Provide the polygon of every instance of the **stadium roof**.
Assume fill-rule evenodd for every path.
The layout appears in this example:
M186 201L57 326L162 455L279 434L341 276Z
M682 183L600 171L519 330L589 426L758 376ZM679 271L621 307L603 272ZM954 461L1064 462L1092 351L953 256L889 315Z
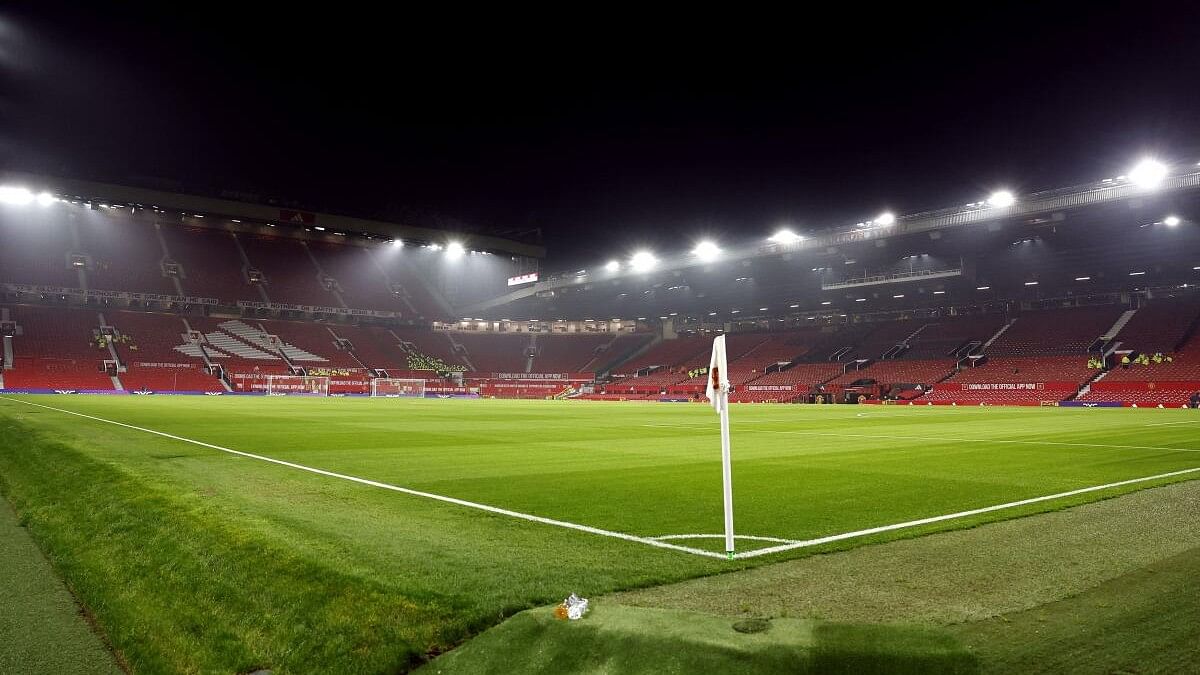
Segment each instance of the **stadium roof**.
M468 248L528 257L543 258L546 254L545 247L495 236L475 233L465 234L423 227L271 205L192 195L135 187L7 171L0 179L0 184L23 186L36 193L45 191L59 197L88 201L153 208L187 214L230 219L258 224L287 225L302 229L360 235L371 238L390 239L445 245L449 240L460 241ZM199 227L205 223L194 222Z

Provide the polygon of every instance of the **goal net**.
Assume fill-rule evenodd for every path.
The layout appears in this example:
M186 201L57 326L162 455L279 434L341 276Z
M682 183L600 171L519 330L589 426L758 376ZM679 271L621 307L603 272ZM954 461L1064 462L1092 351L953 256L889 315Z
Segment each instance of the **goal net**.
M406 397L425 397L425 379L374 378L372 382L371 397L387 397L391 398Z
M269 375L266 379L266 394L271 395L292 395L329 396L329 377L288 375Z

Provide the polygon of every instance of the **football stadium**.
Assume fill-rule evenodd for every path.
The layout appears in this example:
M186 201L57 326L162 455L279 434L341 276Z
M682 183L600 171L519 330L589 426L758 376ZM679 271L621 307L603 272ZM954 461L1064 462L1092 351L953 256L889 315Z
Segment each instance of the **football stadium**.
M1176 151L1140 151L1088 168L1089 179L1039 183L1022 175L914 210L838 203L850 219L785 219L655 238L597 248L516 227L466 226L446 218L401 217L241 192L10 166L0 176L0 673L25 673L1183 673L1200 671L1200 162Z

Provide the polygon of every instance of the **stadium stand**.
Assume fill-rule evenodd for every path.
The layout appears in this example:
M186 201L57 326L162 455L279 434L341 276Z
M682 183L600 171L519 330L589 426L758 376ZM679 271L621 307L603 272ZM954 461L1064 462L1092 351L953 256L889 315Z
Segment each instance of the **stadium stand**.
M1096 374L1095 370L1087 368L1087 357L1082 354L1075 356L1001 357L990 358L981 366L964 368L950 379L957 383L1017 383L1062 382L1082 383Z
M858 344L852 353L859 358L879 359L902 343L916 332L918 336L928 323L923 320L900 320L874 324L872 330Z
M317 268L309 257L304 245L297 240L273 237L239 235L239 240L251 266L265 274L267 292L273 302L330 307L341 306L336 296L321 285Z
M455 334L455 340L466 348L466 357L476 371L493 372L525 373L528 359L524 351L529 343L529 336L524 334L499 334L467 333Z
M415 312L388 288L387 279L366 249L356 246L345 246L324 242L311 242L307 245L320 265L323 272L336 281L346 304L350 307L400 312L403 316Z
M988 355L1003 356L1029 356L1067 354L1085 354L1089 346L1111 328L1124 311L1122 307L1106 306L1095 308L1061 309L1024 312L987 350Z
M104 318L115 328L119 337L113 344L126 371L119 376L126 391L223 391L224 387L218 379L204 371L205 364L199 356L183 354L177 348L186 343L186 323L177 316L130 312L107 312Z
M255 287L246 282L243 271L244 264L230 234L206 229L179 227L163 227L162 232L172 259L182 267L181 283L186 295L198 297L209 297L231 302L241 300L261 302L262 298Z
M455 352L449 333L413 328L404 328L391 331L400 339L402 344L409 345L409 355L419 355L429 362L446 364L451 370L468 370L467 365L476 365L475 370L491 370L477 365L469 354L465 355ZM424 365L419 367L409 359L409 370L427 369ZM518 372L525 372L523 362ZM506 336L511 338L520 336Z
M451 319L444 307L427 287L427 281L415 264L409 261L404 251L383 251L374 250L368 252L384 272L389 283L397 288L401 297L415 314L415 318L431 321Z
M1131 349L1147 353L1171 353L1178 349L1197 320L1197 316L1200 311L1200 303L1193 299L1169 299L1151 302L1136 311L1131 319L1116 336L1120 342L1122 349Z
M403 377L393 373L408 369L407 354L399 347L401 339L386 328L367 326L339 325L334 328L335 335L350 341L355 356L364 366L374 369L385 370L394 377Z
M858 380L869 379L886 386L902 383L928 385L942 381L954 372L957 360L892 360L875 361L864 369L850 371L827 384L832 387L846 386Z
M28 222L0 220L0 281L17 284L31 284L78 288L81 284L78 271L71 266L69 253L73 251L71 226L66 223L43 221L32 228Z
M614 336L609 334L555 335L538 335L536 339L536 356L533 362L533 372L556 373L583 372L587 366L595 361L597 352L614 341Z
M91 259L86 274L91 288L118 291L133 291L172 295L177 293L173 280L163 274L162 263L164 255L153 224L126 218L110 219L101 217L81 224L78 228L81 247Z
M681 337L673 339L661 341L642 354L614 368L613 373L631 375L642 369L657 366L675 367L703 360L707 366L707 356L711 349L711 340L703 337Z
M26 306L7 307L10 318L19 328L20 334L13 338L13 369L4 371L5 387L14 389L27 388L84 390L111 390L115 388L112 378L103 371L103 361L112 359L107 347L98 341L99 319L96 311Z
M983 343L998 331L1009 320L1002 314L984 314L982 315L931 319L909 344L909 349L901 353L899 359L938 359L946 357L974 342Z
M337 339L338 335L334 328L323 324L286 321L250 321L245 322L258 327L267 334L275 335L282 341L284 350L296 365L306 366L310 365L343 368L360 368L364 367L349 351L339 348ZM316 359L305 358L302 354L312 354Z

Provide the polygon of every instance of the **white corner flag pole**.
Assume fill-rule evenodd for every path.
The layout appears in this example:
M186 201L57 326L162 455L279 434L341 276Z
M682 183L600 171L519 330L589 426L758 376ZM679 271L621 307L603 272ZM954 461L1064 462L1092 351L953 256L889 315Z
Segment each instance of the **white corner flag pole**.
M732 482L728 410L729 406L728 399L730 386L728 378L725 336L721 335L714 340L712 355L710 359L709 374L706 394L714 408L719 413L721 430L725 545L727 556L732 560L735 549L734 538Z

